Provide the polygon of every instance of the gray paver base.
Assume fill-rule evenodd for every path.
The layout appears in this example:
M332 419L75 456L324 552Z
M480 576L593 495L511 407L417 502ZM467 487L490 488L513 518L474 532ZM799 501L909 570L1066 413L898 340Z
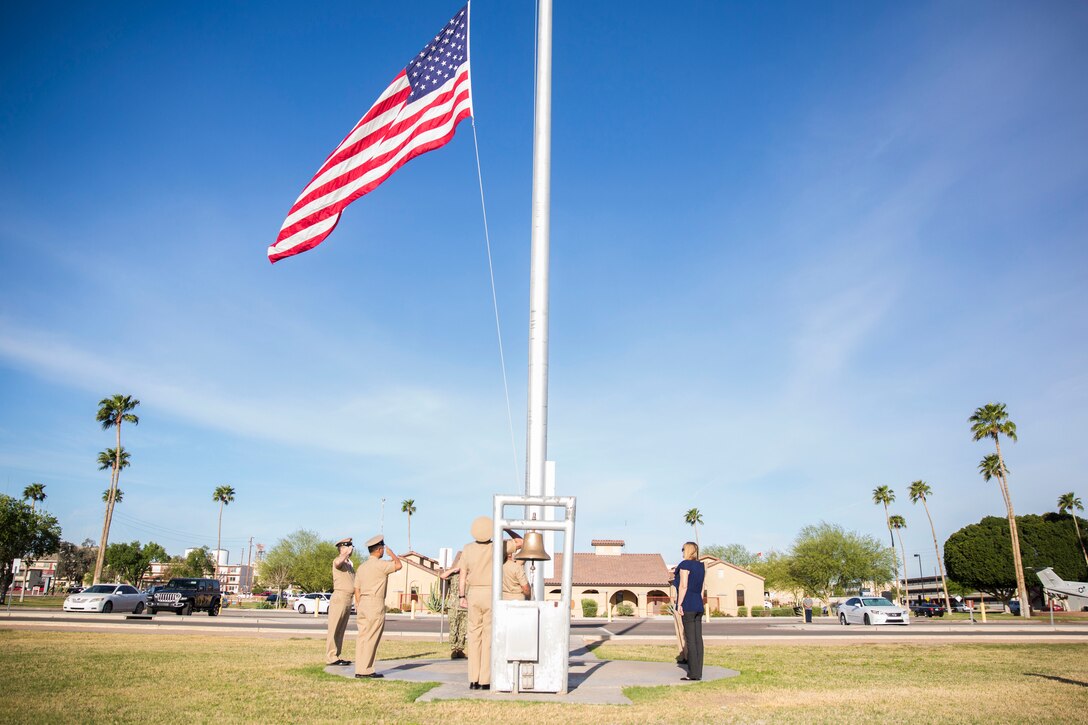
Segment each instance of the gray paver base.
M693 685L698 683L680 681L686 671L680 666L669 663L600 660L577 639L572 637L568 679L568 693L564 695L552 693L509 693L468 689L466 660L429 660L415 659L385 660L376 663L376 670L390 680L421 682L439 682L439 686L423 694L417 701L460 699L560 702L587 704L632 704L623 693L623 688L632 686ZM704 666L703 681L711 681L737 676L740 672L720 667ZM326 667L326 673L354 678L354 666L346 667Z

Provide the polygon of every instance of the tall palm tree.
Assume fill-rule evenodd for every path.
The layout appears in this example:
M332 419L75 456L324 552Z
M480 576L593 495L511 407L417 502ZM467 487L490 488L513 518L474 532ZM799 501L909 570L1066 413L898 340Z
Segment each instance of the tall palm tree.
M221 548L221 527L223 510L224 506L234 501L235 497L235 490L230 485L219 485L213 492L213 500L219 503L218 531L217 538L217 549L215 559L215 576L218 580L219 572L219 564Z
M48 497L44 491L46 485L35 482L25 487L22 494L23 500L31 501L32 511L36 511L36 503L43 501Z
M411 542L411 518L414 513L416 513L417 508L415 505L414 499L405 499L401 505L401 511L407 514L408 534L407 547L408 551L412 551Z
M110 490L116 489L121 466L121 425L126 422L137 426L140 420L132 411L140 405L140 401L127 395L116 394L100 401L96 419L101 425L103 430L116 429L116 446L113 450L115 454ZM102 534L97 556L93 580L96 585L100 580L112 517L113 501L107 503L107 507Z
M113 503L119 503L123 501L123 490L118 487L113 492ZM102 498L103 502L110 503L110 489L103 490Z
M911 585L906 584L906 549L903 543L903 531L906 527L906 519L898 514L892 514L888 519L888 525L896 531L894 532L899 534L899 548L903 553L903 591L906 595L906 603L909 607L911 603Z
M889 537L893 554L893 559L895 564L896 578L899 576L898 559L895 546L895 541L890 520L889 505L895 501L895 494L893 489L886 485L881 485L874 489L872 493L872 499L874 504L883 505L885 511L886 523L889 533ZM904 555L904 580L906 577L906 560Z
M697 508L693 508L686 511L684 518L685 522L693 527L697 546L699 546L698 525L704 524L701 513Z
M930 486L920 479L910 483L909 496L912 503L916 504L921 501L926 512L931 529L944 595L947 612L952 612L946 579L935 530L929 510L927 500L932 491Z
M996 471L1006 506L1009 523L1013 557L1020 604L1020 613L1022 617L1030 617L1030 608L1023 567L1017 527L1007 478L1008 470L1004 464L1000 446L1000 437L1005 436L1013 442L1017 442L1017 432L1015 423L1010 420L1004 403L990 403L976 409L969 419L974 441L980 441L989 437L994 441L998 464Z
M36 503L43 501L48 497L44 491L46 485L35 482L25 487L23 491L23 500L31 500L32 511L36 511ZM23 601L23 592L25 592L29 578L29 565L24 571L23 585L20 591L20 601Z
M1060 496L1057 503L1059 508L1059 513L1071 513L1076 533L1077 541L1080 546L1087 566L1088 564L1088 551L1085 550L1084 542L1080 534L1076 511L1083 511L1084 508L1080 498L1075 496L1074 492L1069 492Z

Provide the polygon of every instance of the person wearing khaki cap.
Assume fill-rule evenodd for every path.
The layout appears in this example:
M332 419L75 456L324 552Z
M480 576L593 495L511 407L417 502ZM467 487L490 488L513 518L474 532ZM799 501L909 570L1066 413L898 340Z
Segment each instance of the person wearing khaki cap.
M504 541L506 557L502 569L502 600L527 600L531 591L525 572L524 564L514 559L515 554L523 544L523 540L519 538Z
M351 665L351 661L342 659L341 654L344 636L346 631L351 608L354 588L355 570L351 557L353 550L352 537L346 536L337 541L338 555L332 564L333 589L328 611L329 615L326 644L326 661L328 665L337 666Z
M374 664L377 647L384 629L385 617L385 601L388 576L402 568L402 562L393 551L386 546L382 535L376 535L366 542L369 556L360 566L355 576L354 597L357 613L358 636L356 646L356 678L383 678L382 674L375 672ZM390 560L383 560L383 554L389 552Z
M473 521L470 531L475 542L466 545L462 551L459 582L459 605L468 609L468 633L467 637L468 677L470 689L490 690L491 608L492 580L491 569L493 552L492 535L492 519L482 515Z

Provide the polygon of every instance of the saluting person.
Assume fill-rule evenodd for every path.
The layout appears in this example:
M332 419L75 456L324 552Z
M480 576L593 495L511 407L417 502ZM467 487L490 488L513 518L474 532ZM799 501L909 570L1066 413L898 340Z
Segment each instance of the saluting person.
M528 600L531 590L525 572L524 565L513 557L522 546L524 541L520 538L504 541L506 557L502 569L502 600Z
M475 542L465 545L461 556L459 585L459 605L468 608L468 633L467 637L468 677L470 689L490 690L491 622L491 603L492 589L491 568L493 553L492 532L493 520L485 515L473 520L470 531Z
M356 646L356 678L381 678L385 676L374 671L375 654L384 628L385 618L385 601L388 576L402 568L402 562L393 551L386 546L382 535L377 535L367 541L369 556L360 566L355 578L354 597L357 612L358 634ZM391 560L384 560L383 555L387 550Z
M339 554L332 564L333 590L328 612L329 616L326 645L327 652L326 659L328 665L337 666L351 665L351 661L341 659L343 641L348 623L354 591L355 570L351 557L353 550L352 536L341 538L336 544Z

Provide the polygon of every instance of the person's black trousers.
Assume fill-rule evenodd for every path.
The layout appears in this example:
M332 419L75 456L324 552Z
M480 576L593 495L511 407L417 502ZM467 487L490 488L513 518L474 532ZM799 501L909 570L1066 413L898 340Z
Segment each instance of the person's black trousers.
M701 679L702 675L704 654L703 649L702 620L703 612L689 612L685 611L682 616L684 628L684 634L687 650L688 676L695 679Z

